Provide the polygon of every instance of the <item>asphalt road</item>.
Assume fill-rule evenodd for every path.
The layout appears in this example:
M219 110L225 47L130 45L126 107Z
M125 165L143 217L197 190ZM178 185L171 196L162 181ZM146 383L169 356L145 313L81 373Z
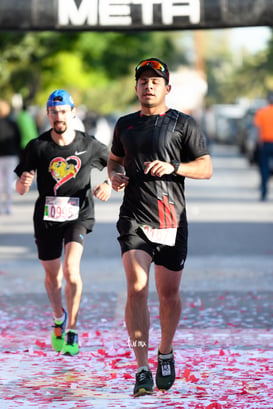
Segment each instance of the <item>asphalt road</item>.
M214 170L214 174L211 180L186 180L187 209L189 224L189 251L182 282L182 288L198 290L227 288L239 290L272 288L273 252L273 177L270 183L270 194L267 202L259 202L259 176L256 167L250 167L244 157L238 154L236 147L216 145L211 148ZM14 195L13 215L0 215L0 272L10 272L6 281L6 274L0 275L1 288L5 291L23 291L23 287L16 286L16 282L20 282L21 277L32 282L32 291L40 292L43 287L43 274L36 255L32 226L32 214L36 191L34 190L23 196ZM117 219L122 195L114 191L111 198L106 204L95 199L96 213L96 224L93 232L87 236L82 263L82 271L84 279L95 287L120 291L125 288L124 278L115 224ZM105 179L105 171L92 173L93 186Z

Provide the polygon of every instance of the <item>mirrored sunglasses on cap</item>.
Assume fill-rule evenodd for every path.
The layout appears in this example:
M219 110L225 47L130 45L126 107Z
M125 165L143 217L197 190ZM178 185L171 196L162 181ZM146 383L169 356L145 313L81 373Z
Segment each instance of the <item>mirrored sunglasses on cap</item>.
M153 68L162 72L166 72L167 71L165 66L160 62L155 60L145 60L141 62L136 66L136 72L143 67L149 67L149 66Z

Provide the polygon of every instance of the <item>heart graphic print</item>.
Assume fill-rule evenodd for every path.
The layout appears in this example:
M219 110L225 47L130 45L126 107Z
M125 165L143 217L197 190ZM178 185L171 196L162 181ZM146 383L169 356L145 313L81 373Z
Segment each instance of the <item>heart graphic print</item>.
M75 178L81 166L81 160L75 156L71 156L66 158L58 157L51 160L49 167L49 171L53 177L57 182L54 188L54 192L56 196L58 188L71 179Z

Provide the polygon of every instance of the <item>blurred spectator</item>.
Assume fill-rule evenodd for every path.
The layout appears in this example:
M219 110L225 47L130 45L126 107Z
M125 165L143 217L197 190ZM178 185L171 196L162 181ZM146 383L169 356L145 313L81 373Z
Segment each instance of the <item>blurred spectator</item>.
M273 157L273 95L273 91L268 92L268 105L262 108L257 111L254 118L254 122L258 130L258 136L259 158L259 166L261 178L261 200L265 201L267 197L268 189L267 187L270 174L270 161Z
M101 116L100 115L97 119L96 124L95 135L96 139L103 143L107 146L110 146L110 144L112 140L112 129L108 121L105 117Z
M6 101L0 99L0 201L1 199L0 208L0 212L4 212L7 214L11 214L13 184L14 180L14 168L16 167L20 153L20 133L17 124L10 118L10 104Z
M112 141L113 130L117 118L110 116L104 116L97 114L93 112L88 112L84 119L84 123L87 134L88 133L95 136L95 138L109 147Z
M201 116L199 121L198 121L201 128L205 136L207 145L209 147L214 138L215 122L214 113L212 108L207 104L201 112Z
M21 140L21 150L23 150L29 141L37 137L38 135L38 131L37 126L32 116L28 111L26 105L25 106L24 104L22 109L18 114L16 120L17 118L17 124L20 132Z

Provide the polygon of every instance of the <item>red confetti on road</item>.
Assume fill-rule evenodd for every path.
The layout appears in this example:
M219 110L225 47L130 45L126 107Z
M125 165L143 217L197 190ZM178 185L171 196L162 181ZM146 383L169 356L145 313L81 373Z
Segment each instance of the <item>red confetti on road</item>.
M264 313L264 322L255 318L254 322L242 321L241 314L233 315L232 325L228 325L231 316L224 318L227 306L224 301L229 303L229 308L235 308L238 301L238 295L228 294L212 298L219 303L213 310L209 300L192 300L192 293L184 296L184 316L179 326L174 343L177 377L174 386L166 392L155 390L154 394L136 399L132 396L136 367L134 356L123 321L112 318L117 300L116 295L84 296L82 302L80 328L80 354L75 357L68 357L55 353L50 346L51 312L45 298L27 297L17 302L10 297L4 297L0 303L1 310L0 367L0 409L27 408L61 408L65 409L86 408L141 408L162 409L166 407L188 409L273 409L273 330L268 328L267 315ZM156 356L160 330L157 317L158 313L157 301L152 297L150 302L151 320L149 362L154 375L156 371ZM263 315L263 304L268 309L267 294L256 297L256 305L254 294L249 294L253 308L259 308ZM202 324L196 325L199 319ZM202 305L201 312L198 305Z

